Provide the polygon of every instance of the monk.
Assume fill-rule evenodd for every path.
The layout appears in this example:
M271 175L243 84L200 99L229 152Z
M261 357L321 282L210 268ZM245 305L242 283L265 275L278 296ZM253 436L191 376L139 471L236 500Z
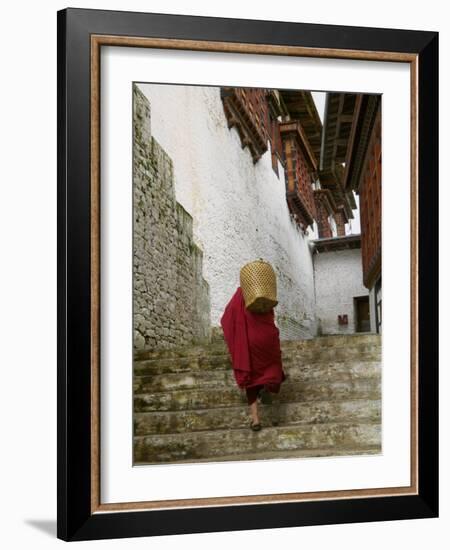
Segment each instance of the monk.
M268 397L267 401L270 402L270 393L277 394L280 390L281 383L287 378L282 367L279 330L274 321L274 308L265 313L254 313L246 309L241 287L238 287L225 309L220 321L228 348L231 356L234 375L237 384L241 389L245 389L251 417L250 428L255 431L261 430L261 425L258 412L258 398Z

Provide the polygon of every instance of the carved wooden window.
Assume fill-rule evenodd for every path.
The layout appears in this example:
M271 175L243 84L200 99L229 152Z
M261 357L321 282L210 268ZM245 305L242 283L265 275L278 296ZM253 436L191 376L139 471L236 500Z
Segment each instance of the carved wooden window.
M221 97L223 102L225 114L227 118L229 128L235 127L239 134L243 148L248 147L255 164L259 159L268 149L268 143L271 133L268 106L265 89L239 88L223 87L221 90Z
M317 215L312 184L313 184L313 174L316 168L314 164L313 157L298 121L284 122L280 124L280 129L283 146L283 154L285 166L286 182L286 196L291 212L294 214L303 230L312 224Z
M328 189L318 189L313 191L316 208L316 219L318 228L319 238L329 238L333 237L332 227L330 223L330 217L334 211L334 202L332 192Z

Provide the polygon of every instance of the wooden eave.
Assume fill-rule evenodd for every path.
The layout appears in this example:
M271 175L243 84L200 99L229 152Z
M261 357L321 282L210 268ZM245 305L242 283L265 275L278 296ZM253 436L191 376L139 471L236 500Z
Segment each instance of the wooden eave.
M312 150L318 163L320 159L322 128L322 123L316 107L314 100L310 91L292 90L280 90L280 94L282 98L291 119L300 121Z
M360 179L365 161L368 148L376 118L379 114L381 102L379 95L363 95L360 99L353 123L348 147L343 180L343 187L346 191L353 190L357 193L359 192Z
M356 249L361 248L361 234L352 234L350 235L327 238L316 239L312 241L314 248L314 252L318 253L336 251L350 249Z
M317 172L318 164L317 160L311 148L304 131L299 121L295 120L294 121L280 122L280 132L282 136L286 134L293 134L300 146L313 172Z
M335 173L337 165L342 167L342 163L346 162L347 154L347 149L352 127L357 99L360 94L342 93L328 93L327 96L325 114L325 120L323 132L323 142L321 159L320 164L320 170L327 172Z

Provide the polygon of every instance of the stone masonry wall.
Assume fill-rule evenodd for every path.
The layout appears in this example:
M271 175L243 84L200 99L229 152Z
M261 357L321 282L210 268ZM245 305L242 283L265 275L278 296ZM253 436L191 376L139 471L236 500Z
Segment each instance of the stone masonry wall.
M175 198L173 167L172 160L151 135L151 118L149 101L135 85L133 95L134 119L133 179L134 199L134 263L133 267L134 343L134 350L166 348L208 341L210 337L210 313L209 286L202 275L203 253L193 240L193 221L191 216Z

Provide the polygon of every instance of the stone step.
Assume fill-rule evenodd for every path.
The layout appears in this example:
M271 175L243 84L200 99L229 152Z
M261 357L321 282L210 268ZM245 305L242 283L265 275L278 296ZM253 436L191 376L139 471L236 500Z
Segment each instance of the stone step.
M247 405L241 405L231 407L211 409L134 413L134 434L139 436L152 434L181 433L193 431L244 428L248 427L249 413ZM330 422L349 422L380 421L381 411L381 400L374 400L360 399L329 402L323 401L300 403L284 403L279 406L278 421L279 425L315 424ZM260 418L263 426L271 426L274 419L272 405L259 405Z
M146 360L134 361L134 374L138 376L143 375L211 370L226 370L231 368L231 357L227 354L222 354L218 355L205 355L186 357L174 357ZM341 353L331 353L328 349L317 354L293 352L288 353L282 352L282 363L286 367L292 364L315 364L325 362L346 362L381 361L381 353L377 350L364 351Z
M322 350L325 348L340 348L349 349L355 347L381 347L381 336L377 334L362 334L360 335L344 335L326 336L310 339L286 341L281 341L281 346L282 350L301 350L305 351L310 350ZM194 345L177 348L154 350L142 350L135 353L135 361L144 360L166 358L188 357L206 355L223 354L227 354L227 347L224 341L203 345Z
M216 354L214 355L203 355L187 357L172 357L156 359L134 361L134 365L133 369L135 375L149 375L165 373L174 373L198 371L210 370L214 369L223 370L231 368L231 360L229 354Z
M309 339L295 340L285 340L281 341L281 346L287 349L297 348L300 349L309 349L329 347L333 348L359 346L364 345L370 345L381 346L381 335L373 333L366 333L364 334L340 335L333 335L321 336Z
M236 383L231 366L225 369L183 372L135 376L133 381L134 391L138 393L151 393L165 391L187 389L202 389L213 388L218 389L234 387ZM381 364L376 361L360 361L342 362L332 362L312 364L284 364L284 368L290 382L312 380L327 382L331 380L352 380L362 378L368 378L380 376L381 372Z
M296 450L332 448L336 450L344 448L355 450L369 446L374 447L381 445L381 427L378 422L354 423L338 423L311 424L283 427L267 427L259 432L254 432L249 429L231 429L197 432L191 432L180 434L162 434L147 436L134 436L134 460L138 462L153 463L170 462L176 460L192 460L224 456L236 454L240 455L258 452L284 453Z
M381 360L381 347L371 344L360 344L362 345L347 347L343 346L337 347L309 348L305 349L299 348L294 348L286 350L282 349L282 361L288 360L292 361L296 360L316 362L333 360L336 361L341 361L357 359L363 356L370 356L375 359Z
M344 446L339 448L333 447L300 449L296 449L289 451L266 451L260 452L240 453L203 458L196 458L194 463L211 462L244 461L257 460L280 459L310 458L325 457L339 457L372 455L381 453L381 445L372 445L362 446L349 448ZM192 459L183 460L171 460L170 464L193 463ZM146 465L149 464L144 461L135 461L133 466Z
M134 394L134 412L142 412L225 407L246 403L245 393L235 385L232 387L225 387L221 390L214 387L203 389L187 389L155 392L151 393L145 392ZM281 402L305 402L323 400L362 399L379 399L380 395L381 382L380 377L372 377L349 380L305 381L286 381L282 386L279 396Z

